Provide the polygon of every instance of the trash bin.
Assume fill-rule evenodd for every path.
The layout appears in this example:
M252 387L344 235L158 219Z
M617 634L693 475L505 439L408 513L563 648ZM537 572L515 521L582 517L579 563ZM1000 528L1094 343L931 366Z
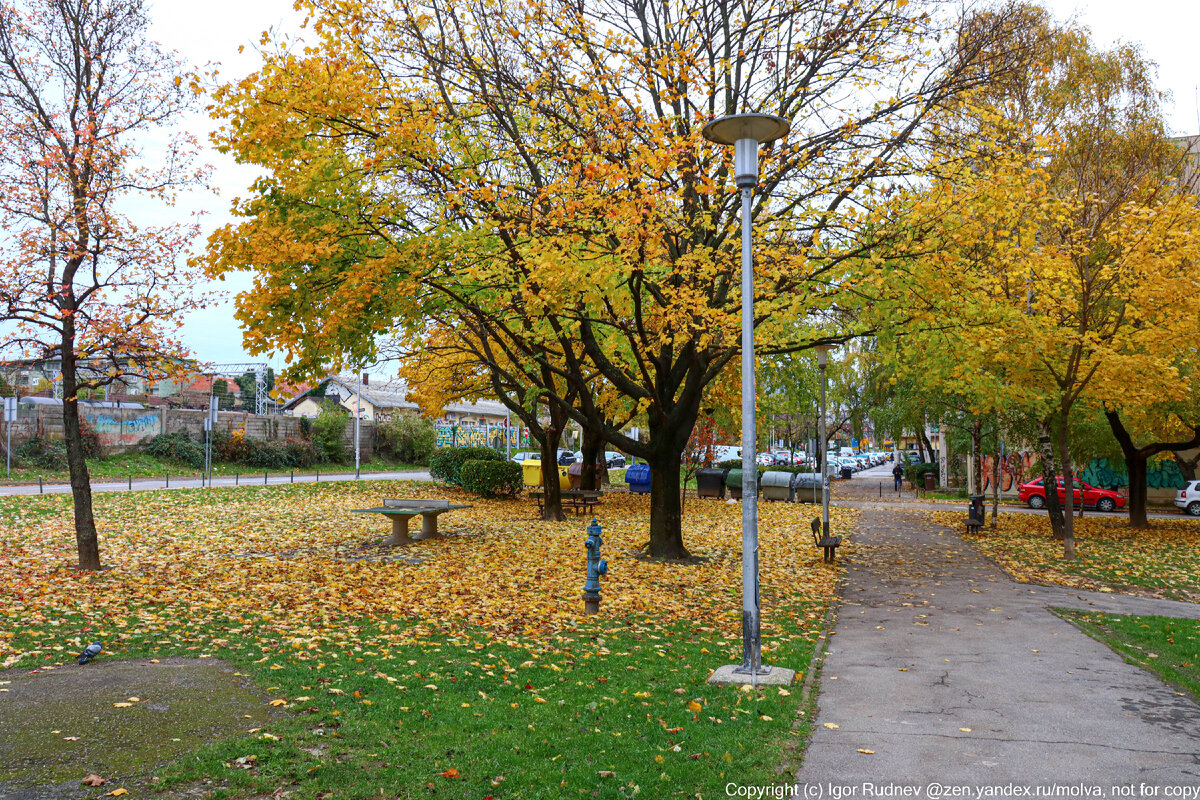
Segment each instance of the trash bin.
M800 473L795 475L792 488L793 502L822 504L824 495L824 484L821 474L815 472L811 473Z
M725 483L727 488L732 499L741 500L743 492L743 470L739 469L731 469L726 472Z
M936 485L936 479L935 474L931 471L924 473L924 489L927 491L931 491L935 489Z
M847 480L851 479L853 472L853 468L846 466L840 468L840 474L842 479Z
M581 479L583 466L583 462L577 462L567 467L567 472L569 479L570 489L577 490L581 488Z
M761 477L759 482L763 499L768 500L792 501L793 497L792 487L794 475L788 472L778 471L767 471Z
M648 464L635 464L627 468L625 475L625 481L628 485L629 491L633 493L650 493L650 468Z
M541 464L540 460L526 460L521 462L523 474L523 482L525 486L538 487L542 485Z
M968 496L969 502L968 517L977 521L980 525L984 522L986 513L984 507L986 496L982 494Z
M560 490L568 490L572 488L571 477L569 473L570 466L558 466L558 468Z
M725 484L727 469L708 468L699 470L696 475L697 485L697 496L702 497L712 497L723 499L725 495Z

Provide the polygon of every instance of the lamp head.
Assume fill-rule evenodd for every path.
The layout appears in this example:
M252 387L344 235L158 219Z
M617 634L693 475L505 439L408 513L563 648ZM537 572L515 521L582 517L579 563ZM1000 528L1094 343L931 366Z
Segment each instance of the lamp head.
M815 345L813 349L816 351L818 363L821 368L827 366L828 360L828 354L832 347L831 345L825 344Z
M766 114L748 113L723 116L710 122L703 129L703 136L712 142L735 145L735 182L739 188L754 187L758 182L758 144L784 137L790 129L790 123L782 117Z

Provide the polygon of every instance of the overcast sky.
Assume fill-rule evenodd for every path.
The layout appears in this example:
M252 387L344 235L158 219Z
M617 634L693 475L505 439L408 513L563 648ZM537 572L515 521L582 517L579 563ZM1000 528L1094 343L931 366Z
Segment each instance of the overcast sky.
M1196 56L1200 30L1200 0L1048 0L1045 4L1060 19L1074 15L1079 22L1090 27L1099 45L1108 46L1117 41L1140 43L1145 54L1159 65L1159 84L1174 95L1168 118L1175 134L1200 132L1197 88L1200 83L1200 61ZM254 49L262 32L269 28L297 29L299 21L288 0L211 0L201 3L159 0L150 8L153 20L152 37L179 53L193 64L218 63L223 76L230 79L246 74L258 65ZM242 350L240 329L234 319L231 297L212 308L192 315L185 327L185 339L202 360L222 363L264 360L250 357ZM205 158L215 166L214 182L219 188L217 195L197 196L182 205L206 211L204 233L229 220L228 210L231 199L243 194L255 174L210 149ZM250 282L241 276L212 286L230 295ZM192 121L193 132L205 139L214 124L203 117ZM284 366L281 357L268 360L276 367ZM195 247L203 247L203 235Z

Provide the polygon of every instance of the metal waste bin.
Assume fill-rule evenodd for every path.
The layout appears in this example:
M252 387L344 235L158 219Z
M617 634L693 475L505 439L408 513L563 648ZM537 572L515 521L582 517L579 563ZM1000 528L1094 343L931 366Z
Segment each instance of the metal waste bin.
M924 487L926 491L931 491L935 489L936 481L935 472L929 471L924 473Z
M708 468L699 470L696 475L697 487L697 496L702 497L712 497L723 499L725 494L726 469Z
M788 472L778 471L767 471L761 476L759 483L763 499L789 501L793 500L793 493L792 488L794 475Z
M822 504L824 496L825 484L820 473L800 473L794 476L792 487L793 502Z
M854 470L850 467L841 467L840 472L841 478L845 480L851 479Z
M983 524L986 514L984 504L986 497L984 494L969 495L969 502L968 517L974 520L977 520L979 524Z
M570 489L578 491L581 487L581 482L583 462L577 462L567 467L567 472L570 484Z

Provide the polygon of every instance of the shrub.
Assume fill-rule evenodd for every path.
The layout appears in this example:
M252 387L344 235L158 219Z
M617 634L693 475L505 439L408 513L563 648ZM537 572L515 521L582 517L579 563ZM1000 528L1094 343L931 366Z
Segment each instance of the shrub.
M916 463L908 466L905 470L905 474L908 481L915 486L923 486L924 476L927 473L932 472L936 479L939 472L938 464L934 463Z
M272 441L253 441L246 459L245 463L251 466L262 469L281 469L296 466L285 442L274 440Z
M145 443L144 448L145 452L157 458L177 461L196 469L203 469L205 462L204 446L193 440L184 431L157 435Z
M84 457L90 459L97 459L102 458L103 454L100 436L90 424L82 418L80 421L81 435Z
M237 430L231 432L223 430L213 430L212 435L213 460L234 463L246 463L254 446L254 441L246 438L243 431Z
M730 459L719 462L716 466L717 468L732 469L740 469L742 466L742 461L739 457L738 459Z
M472 493L487 498L502 497L513 497L521 491L523 484L522 469L521 465L508 461L489 460L468 460L461 465L461 484L464 489Z
M429 457L430 474L433 478L449 483L461 485L461 468L465 462L473 460L496 461L501 462L505 461L503 454L490 448L482 447L472 447L454 448L440 448Z
M293 466L307 468L319 462L319 455L312 441L305 439L287 438L284 443Z
M409 413L401 413L395 415L376 428L376 450L400 462L412 464L428 464L429 459L435 448L437 437L437 431L432 421L418 415Z
M58 470L67 467L67 455L65 443L39 434L34 436L22 444L15 452L19 461L31 464L46 469Z
M349 412L338 406L327 404L313 423L313 442L321 460L342 463L346 457L343 440L346 424L350 417Z

